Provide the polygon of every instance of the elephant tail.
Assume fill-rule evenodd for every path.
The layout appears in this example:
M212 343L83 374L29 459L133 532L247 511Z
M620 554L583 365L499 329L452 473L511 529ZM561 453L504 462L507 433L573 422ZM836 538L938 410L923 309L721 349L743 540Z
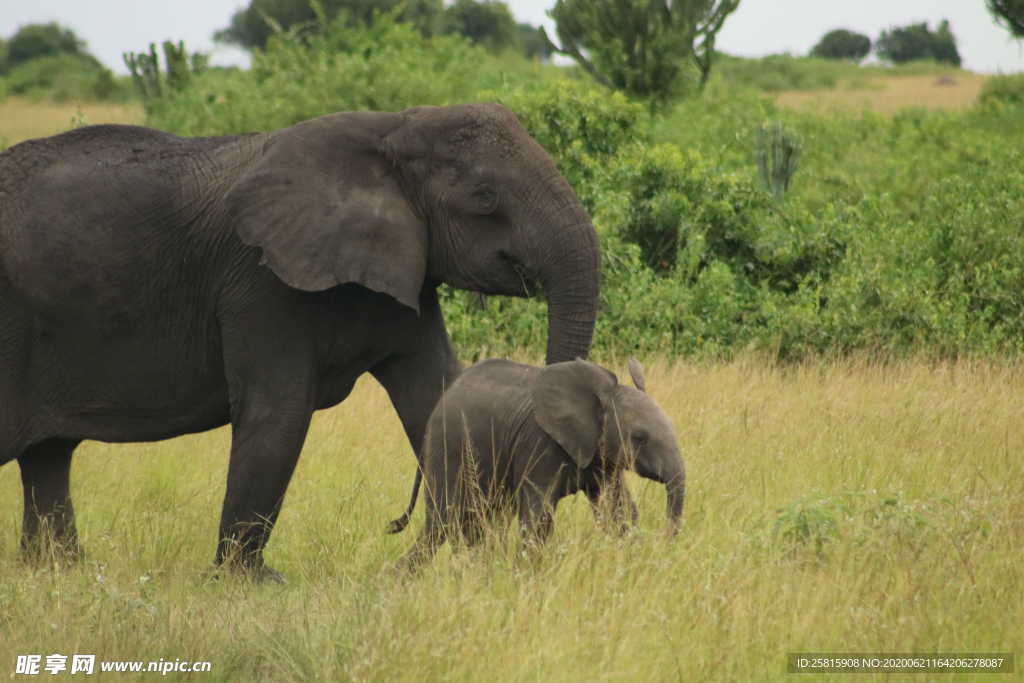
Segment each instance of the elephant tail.
M418 494L422 479L422 474L421 469L417 467L410 501L406 510L402 516L389 522L387 529L387 534L394 534L399 533L405 529L409 522L417 501Z

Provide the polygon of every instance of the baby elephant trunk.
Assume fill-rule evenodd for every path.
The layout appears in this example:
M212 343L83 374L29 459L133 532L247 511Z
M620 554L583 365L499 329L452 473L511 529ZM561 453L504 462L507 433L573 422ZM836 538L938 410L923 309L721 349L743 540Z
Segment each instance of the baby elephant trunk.
M685 495L685 467L678 450L657 458L646 458L642 456L637 460L635 468L637 473L642 477L665 484L667 495L667 507L668 533L673 536L677 533L680 527Z

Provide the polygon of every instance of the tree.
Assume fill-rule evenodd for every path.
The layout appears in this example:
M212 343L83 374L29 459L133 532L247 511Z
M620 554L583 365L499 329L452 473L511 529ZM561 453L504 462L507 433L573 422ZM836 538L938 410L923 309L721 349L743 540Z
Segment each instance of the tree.
M834 59L849 59L859 62L871 51L871 41L868 36L845 29L837 29L828 32L822 38L811 50L810 56L815 57Z
M84 54L85 43L77 37L71 29L65 28L54 22L46 24L31 24L23 26L13 35L8 43L7 65L9 69L14 67L21 63L40 57L62 54Z
M250 0L248 7L235 12L228 28L215 32L214 39L219 42L234 44L249 49L265 47L267 40L274 31L273 25L285 30L316 21L316 13L310 0ZM375 13L390 11L400 6L398 19L415 25L427 36L437 31L443 10L443 0L320 0L319 4L328 18L333 18L342 11L346 12L350 23L367 23L371 21Z
M875 45L875 49L880 58L897 64L918 59L931 59L959 66L962 62L956 46L956 41L951 31L948 21L942 20L937 31L933 33L924 22L903 27L894 27L882 32Z
M497 52L510 47L518 46L519 32L513 16L506 3L499 0L455 0L455 2L444 10L443 32L461 34L475 44L480 44L492 51Z
M706 84L713 61L715 38L727 16L739 6L738 0L558 0L549 14L554 20L561 46L553 49L572 58L598 81L635 96L648 99L653 106L670 98L678 90L687 60L691 61L699 71L701 88Z
M939 62L943 62L952 64L956 66L960 66L962 61L956 45L956 40L951 30L948 20L943 20L940 24L938 29L933 36L932 51L934 59Z
M1024 0L986 0L986 5L998 24L1007 29L1016 38L1024 39Z
M8 68L8 42L0 37L0 75L4 74Z
M523 54L529 59L534 59L549 60L553 52L552 46L545 38L541 28L527 23L517 23L517 29L519 36L519 41Z

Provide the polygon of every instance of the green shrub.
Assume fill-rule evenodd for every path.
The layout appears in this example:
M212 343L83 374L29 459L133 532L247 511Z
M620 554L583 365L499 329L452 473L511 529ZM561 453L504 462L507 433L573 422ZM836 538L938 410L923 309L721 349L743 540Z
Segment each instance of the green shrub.
M991 528L987 518L974 512L969 505L942 497L930 499L913 499L901 492L881 493L876 490L856 490L829 494L818 492L776 509L773 519L763 521L754 532L755 545L767 547L769 543L789 559L812 559L819 562L828 560L837 545L846 544L862 550L867 546L879 546L891 552L918 554L937 538L965 540L975 536L987 536Z
M830 260L820 250L820 223L805 215L778 213L766 192L757 186L749 175L721 170L697 151L683 152L670 144L635 148L631 154L620 156L611 167L594 216L600 228L616 232L624 241L638 245L643 263L656 272L667 273L692 281L703 267L720 260L755 285L792 291L799 280L812 271L823 277ZM824 251L839 249L839 242L832 242Z
M658 272L675 269L679 255L686 276L695 277L698 268L718 258L739 266L754 261L753 251L756 240L753 212L766 208L764 195L755 187L733 174L722 173L697 152L684 153L674 146L658 145L653 147L638 147L614 161L595 213L595 220L605 229L615 231L623 240L637 245L646 266Z
M1019 106L1024 105L1024 72L1006 75L998 75L987 78L983 85L979 100L982 105L996 105Z
M73 100L122 99L126 97L128 90L122 81L116 79L91 56L74 54L60 54L28 60L11 69L5 78L7 94L21 95L39 98L46 97L59 101Z
M341 16L323 26L321 30L302 38L283 33L272 37L265 51L255 53L250 71L222 72L212 70L193 79L193 86L180 93L170 92L153 105L148 119L152 125L182 134L211 135L277 129L334 111L381 110L396 111L422 104L441 105L473 100L479 89L496 88L511 76L497 66L504 64L459 36L424 37L412 26L387 20L387 15L370 26L349 26Z
M848 59L859 62L871 51L871 40L865 35L846 29L836 29L828 32L822 38L811 50L811 56L832 59Z
M255 60L250 72L208 69L181 91L164 92L148 113L150 124L183 134L218 134L278 128L336 110L401 109L412 105L497 100L509 106L554 159L594 218L602 245L603 282L594 353L726 358L747 349L763 350L785 360L870 350L891 355L1006 354L1024 351L1024 157L1017 136L1024 123L1024 106L986 106L958 114L909 109L890 118L868 112L825 115L779 109L749 84L770 89L820 83L876 71L830 61L780 57L761 60L726 60L701 99L678 101L672 111L652 119L624 97L572 78L556 67L541 67L511 55L497 57L452 36L428 38L400 23L384 21L363 28L332 22L303 38L279 34ZM546 341L545 302L497 297L481 308L477 295L442 288L442 301L453 340L463 360L526 351L540 356ZM788 187L785 203L775 202L757 179L757 135L765 120L776 121L801 139L800 181ZM897 74L937 68L933 64L888 70ZM778 85L759 81L773 70Z

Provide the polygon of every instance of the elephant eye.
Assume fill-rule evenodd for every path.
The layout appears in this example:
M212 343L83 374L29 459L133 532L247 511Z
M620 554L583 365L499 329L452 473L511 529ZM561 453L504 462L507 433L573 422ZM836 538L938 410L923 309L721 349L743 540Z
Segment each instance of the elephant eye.
M498 199L497 193L490 187L485 185L481 185L474 190L472 194L472 198L474 205L474 211L482 215L487 215L492 213L497 209Z
M640 429L633 432L631 436L633 442L636 447L641 447L647 443L649 439L648 433L644 430Z

